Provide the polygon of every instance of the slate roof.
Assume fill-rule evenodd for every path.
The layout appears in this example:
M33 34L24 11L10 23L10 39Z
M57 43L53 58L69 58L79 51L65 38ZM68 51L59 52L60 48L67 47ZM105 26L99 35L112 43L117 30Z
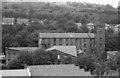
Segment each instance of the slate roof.
M39 37L42 38L94 38L94 34L90 33L39 33Z
M5 55L0 55L0 60L5 59Z
M120 52L117 51L109 51L106 53L110 54L115 55Z
M40 48L36 47L10 47L7 49L16 50L22 51L20 50L32 52Z
M76 46L54 46L52 47L47 49L46 51L48 51L57 50L70 55L75 56L77 57L77 53Z
M94 26L94 23L89 23L86 25L90 26Z
M18 18L17 20L17 24L24 24L22 23L27 24L29 23L29 20L24 18Z
M2 18L2 24L14 24L14 18Z
M91 72L85 72L84 69L79 69L79 67L77 66L72 65L74 64L65 64L61 65L62 64L58 65L40 65L28 66L29 70L30 70L31 76L93 76L89 73Z
M0 70L0 75L3 76L30 76L28 71L26 70L28 69L21 69L17 70Z

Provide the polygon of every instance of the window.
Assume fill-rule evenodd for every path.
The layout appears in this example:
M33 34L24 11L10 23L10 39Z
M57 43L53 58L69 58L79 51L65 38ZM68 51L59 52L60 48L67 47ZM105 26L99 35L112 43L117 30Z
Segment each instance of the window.
M90 42L90 47L92 47L92 44Z
M53 44L56 45L56 38L53 39Z
M86 49L84 49L84 52L86 52Z
M79 44L78 43L78 39L75 39L75 45Z
M57 58L60 59L60 55L57 55Z
M84 47L86 47L86 44L84 44Z
M59 45L62 45L62 38L60 38L59 41Z
M84 39L84 42L86 42L86 39Z
M66 40L66 45L70 44L69 43L69 40L67 38Z

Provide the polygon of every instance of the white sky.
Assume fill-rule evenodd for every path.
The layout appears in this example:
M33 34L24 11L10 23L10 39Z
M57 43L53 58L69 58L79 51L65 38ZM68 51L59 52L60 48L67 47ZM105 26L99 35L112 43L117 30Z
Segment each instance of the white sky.
M114 6L115 7L119 6L118 5L118 3L120 0L40 0L38 1L43 1L48 2L46 1L53 2L64 2L68 1L73 2L83 2L90 3L103 4L109 4Z

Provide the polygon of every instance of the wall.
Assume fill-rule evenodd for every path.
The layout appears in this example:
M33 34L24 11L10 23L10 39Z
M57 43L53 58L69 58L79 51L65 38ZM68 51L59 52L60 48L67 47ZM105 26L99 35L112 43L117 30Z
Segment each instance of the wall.
M16 57L17 57L17 55L21 52L18 50L6 49L6 65L12 60Z
M71 57L73 61L75 61L76 58L73 56L62 52L57 50L52 50L51 52L55 54L56 56L59 55L60 55L60 58L59 61L56 57L55 61L56 59L55 64L58 64L58 61L61 65L62 64L64 60L68 57ZM73 62L73 63L74 63L74 62Z
M46 49L56 45L61 45L59 46L64 45L68 46L71 45L75 45L77 48L77 50L80 49L86 52L91 52L92 50L93 48L94 50L94 38L39 38L39 44L38 44L40 48L44 49L42 48Z

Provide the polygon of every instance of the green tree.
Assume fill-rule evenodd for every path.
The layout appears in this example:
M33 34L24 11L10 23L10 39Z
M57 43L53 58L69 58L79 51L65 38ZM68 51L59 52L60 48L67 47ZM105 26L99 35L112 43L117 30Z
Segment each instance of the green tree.
M76 22L74 22L70 20L70 21L67 22L64 28L65 31L68 32L78 32L78 29L76 24L74 23Z

